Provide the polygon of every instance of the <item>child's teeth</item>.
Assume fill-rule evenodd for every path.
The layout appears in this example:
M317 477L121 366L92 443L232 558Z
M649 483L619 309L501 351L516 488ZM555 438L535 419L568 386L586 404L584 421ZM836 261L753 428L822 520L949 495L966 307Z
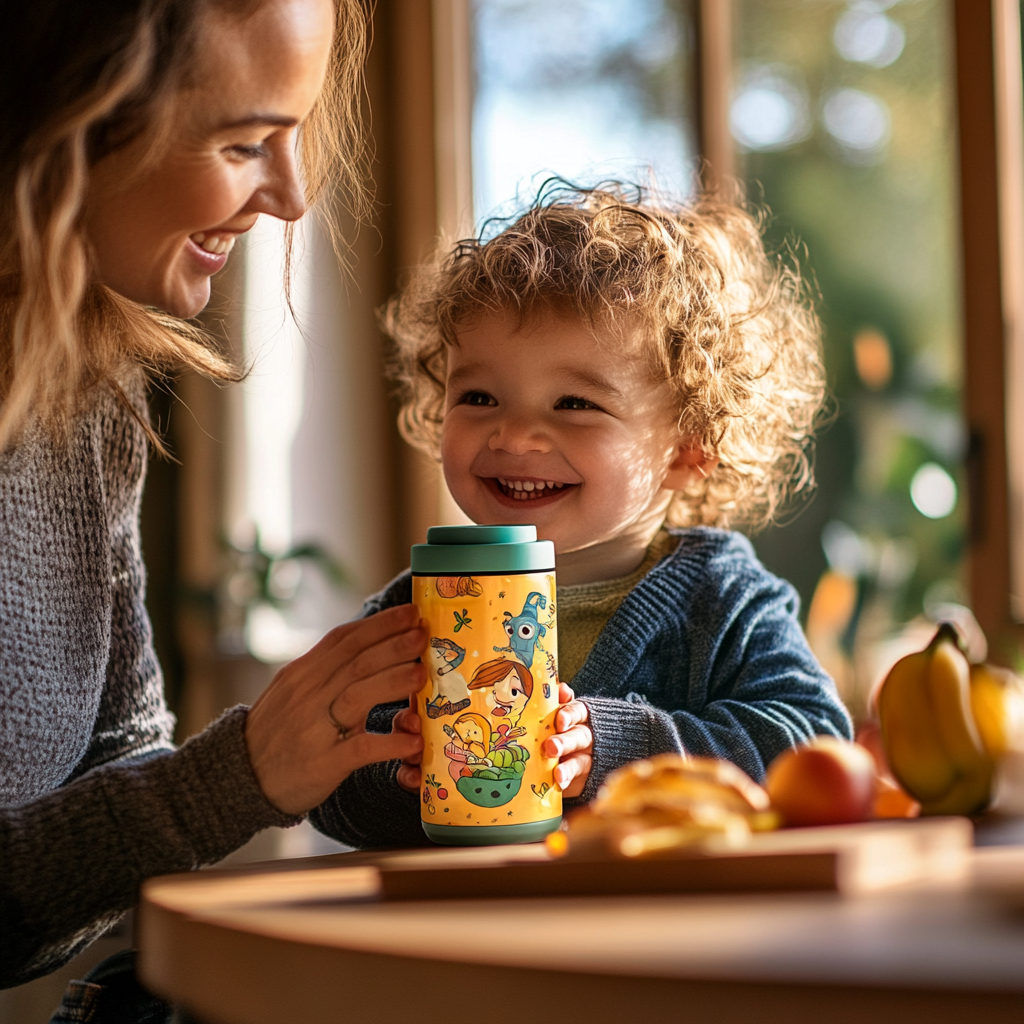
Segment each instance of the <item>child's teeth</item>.
M526 481L522 484L524 491L531 492L535 489L533 481Z
M553 482L552 481L548 481L547 480L546 485L548 488L552 488L555 486Z
M518 480L514 482L514 487L516 491L523 491L523 482Z

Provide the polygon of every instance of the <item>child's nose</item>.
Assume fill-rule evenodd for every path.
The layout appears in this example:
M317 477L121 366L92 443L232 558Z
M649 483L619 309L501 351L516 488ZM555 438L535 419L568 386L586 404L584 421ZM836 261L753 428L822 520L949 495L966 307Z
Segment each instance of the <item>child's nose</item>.
M492 450L502 450L514 454L524 454L536 451L546 451L550 449L550 442L542 430L538 428L537 424L528 420L507 418L495 430L490 439L489 445Z

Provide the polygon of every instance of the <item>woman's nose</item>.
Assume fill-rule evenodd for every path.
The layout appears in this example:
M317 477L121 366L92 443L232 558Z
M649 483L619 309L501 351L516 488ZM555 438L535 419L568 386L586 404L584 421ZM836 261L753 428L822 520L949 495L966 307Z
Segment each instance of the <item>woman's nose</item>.
M296 157L295 145L281 146L277 159L271 163L268 178L254 194L248 205L250 209L256 212L269 214L283 221L296 221L305 213L307 206Z

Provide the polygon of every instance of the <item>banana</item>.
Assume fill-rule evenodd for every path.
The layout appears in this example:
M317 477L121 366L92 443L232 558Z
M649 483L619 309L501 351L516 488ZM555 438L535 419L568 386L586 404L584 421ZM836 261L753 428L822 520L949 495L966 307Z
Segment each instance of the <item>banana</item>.
M968 663L954 642L940 641L934 648L927 674L927 686L936 723L942 744L958 771L968 773L976 769L980 761L986 758L986 753L973 718L970 699L970 671Z
M886 757L894 775L904 789L918 800L939 798L956 782L956 773L942 746L925 685L929 656L925 651L904 657L891 670L879 694L878 711Z
M970 694L972 712L985 748L992 757L998 758L1013 750L1024 750L1024 682L1010 671L985 664L972 666Z
M975 698L970 668L959 647L957 634L951 625L942 624L926 650L901 659L889 673L879 693L878 711L887 760L899 784L921 804L922 814L977 814L991 801L996 760L975 719L973 705L982 703L981 691Z

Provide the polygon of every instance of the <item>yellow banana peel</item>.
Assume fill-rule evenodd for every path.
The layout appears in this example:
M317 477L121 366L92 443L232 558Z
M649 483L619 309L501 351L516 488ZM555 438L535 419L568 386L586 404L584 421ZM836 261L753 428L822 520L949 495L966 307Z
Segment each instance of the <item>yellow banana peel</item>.
M972 666L970 695L972 713L985 749L994 758L999 758L1012 750L1024 750L1024 681L1010 671L994 666L984 664Z
M981 696L974 700L970 666L959 647L959 638L951 625L942 624L926 650L901 659L890 672L879 693L878 710L884 748L892 772L902 787L921 804L922 814L974 814L983 810L991 801L996 760L974 716L973 703L983 703ZM985 692L986 707L995 706L991 685ZM989 715L989 722L1001 721L994 710ZM988 724L984 727L995 737L999 731Z

